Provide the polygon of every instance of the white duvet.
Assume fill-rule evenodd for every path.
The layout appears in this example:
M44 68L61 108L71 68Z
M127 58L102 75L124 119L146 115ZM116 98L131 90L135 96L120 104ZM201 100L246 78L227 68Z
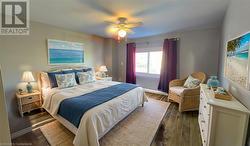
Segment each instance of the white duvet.
M57 112L59 108L60 102L67 98L70 98L82 95L93 91L111 86L119 83L120 82L102 81L97 81L95 82L76 86L71 88L63 89L54 88L52 89L43 89L44 102L43 106L51 115L57 119L65 126L71 131L75 134L74 142L73 142L75 146L99 146L99 139L104 135L116 124L124 118L145 101L147 100L142 87L138 87L122 95L102 104L95 107L87 111L83 116L80 123L78 129L72 124L58 115L57 116Z

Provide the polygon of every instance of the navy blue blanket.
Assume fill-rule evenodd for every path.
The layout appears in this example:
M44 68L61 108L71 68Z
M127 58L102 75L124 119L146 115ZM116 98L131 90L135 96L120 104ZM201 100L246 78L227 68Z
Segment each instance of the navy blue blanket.
M122 83L120 84L114 85L109 87L98 90L76 97L65 99L61 102L59 107L58 114L70 122L78 128L79 125L82 117L86 111L87 112L90 109L96 106L108 101L121 95L139 86L137 86L133 84Z

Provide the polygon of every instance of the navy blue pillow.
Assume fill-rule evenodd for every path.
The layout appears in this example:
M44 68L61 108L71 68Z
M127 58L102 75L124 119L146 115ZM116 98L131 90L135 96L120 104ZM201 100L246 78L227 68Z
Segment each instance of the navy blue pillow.
M53 88L58 87L58 86L55 75L58 74L63 74L63 72L61 71L57 71L59 72L47 72L48 76L50 80L51 88Z
M74 70L66 70L61 72L64 74L72 73L76 73L75 72Z
M69 70L63 71L63 74L71 73L75 73L75 78L78 85L79 83L79 79L77 75L77 72L83 72L83 70L82 69L78 69L76 70Z
M91 71L93 69L91 68L85 68L87 69L83 69L83 72Z

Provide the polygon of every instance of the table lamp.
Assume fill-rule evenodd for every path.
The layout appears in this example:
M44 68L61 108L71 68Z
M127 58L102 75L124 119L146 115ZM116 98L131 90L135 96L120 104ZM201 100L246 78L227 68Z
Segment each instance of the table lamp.
M106 72L108 71L106 66L101 66L99 70L102 74L102 77L106 77Z
M31 84L30 83L30 82L34 82L35 81L33 75L32 76L32 72L29 71L25 71L22 76L22 80L23 82L27 82L26 88L28 93L32 93L33 91L33 89L31 88L33 88Z

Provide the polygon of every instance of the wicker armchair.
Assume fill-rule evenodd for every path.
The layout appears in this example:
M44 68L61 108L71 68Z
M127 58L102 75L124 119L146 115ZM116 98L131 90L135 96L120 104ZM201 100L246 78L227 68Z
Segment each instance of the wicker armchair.
M179 112L188 111L198 110L199 106L200 89L200 85L195 88L190 89L188 88L184 88L183 86L187 78L184 79L180 80L178 79L174 80L169 83L169 94L168 99L170 102L173 101L179 103ZM191 76L197 79L199 79L203 84L206 80L206 74L202 72L196 72L192 74L191 75Z

